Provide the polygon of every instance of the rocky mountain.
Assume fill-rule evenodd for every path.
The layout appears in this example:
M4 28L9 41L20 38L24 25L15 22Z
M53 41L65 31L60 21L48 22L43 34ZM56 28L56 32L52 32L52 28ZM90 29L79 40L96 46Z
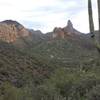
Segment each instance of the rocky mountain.
M69 19L67 25L63 28L59 27L55 27L53 31L48 33L44 35L40 30L36 30L36 31L32 29L28 29L26 28L22 25L16 21L10 20L6 20L1 22L0 23L0 39L5 41L9 43L12 42L12 43L16 43L16 40L20 40L19 41L24 39L24 42L28 40L27 39L32 42L33 41L35 42L39 40L39 41L42 40L48 40L60 37L61 38L66 38L68 36L80 35L82 33L78 31L73 27L73 24L72 23Z
M6 42L0 42L1 43L0 50L2 58L0 60L1 60L0 64L3 66L8 66L8 67L13 66L20 66L18 67L24 66L28 66L28 63L32 63L32 65L38 65L37 61L35 62L30 62L27 60L34 61L34 56L39 58L37 59L41 61L42 61L43 64L47 64L47 67L49 64L53 66L59 66L60 64L64 66L72 65L72 63L75 64L79 64L80 60L79 60L80 58L82 62L87 60L92 57L93 58L96 53L92 42L88 35L83 34L76 30L73 26L72 22L69 20L66 27L62 28L55 28L52 32L45 34L38 30L37 31L30 29L25 28L24 26L19 23L15 21L9 20L5 20L7 21L0 22L0 39ZM5 61L8 64L6 65L4 64ZM32 55L32 57L29 56ZM9 43L4 43L7 42ZM91 54L90 52L91 49ZM88 51L88 55L87 53ZM82 51L83 50L85 51ZM83 52L80 52L81 51ZM56 65L55 64L56 62Z
M68 21L67 26L63 27L65 28L58 27L54 28L53 33L53 38L58 38L56 37L65 38L68 36L79 35L83 34L82 33L76 30L73 26L72 22L69 20Z
M0 38L5 41L9 43L9 42L13 42L17 40L16 39L20 37L24 37L30 35L30 34L26 28L25 30L25 27L18 23L18 22L10 20L6 20L1 22L0 23Z
M42 32L40 31L36 31L25 28L25 27L16 21L10 20L7 20L0 22L0 39L9 43L13 43L17 41L16 40L27 37L33 37L34 34L34 39L38 38L37 37L37 36L41 36Z
M90 38L89 34L84 34L76 30L73 26L72 22L69 19L67 23L67 24L64 28L58 27L54 28L54 30L53 31L46 34L44 34L39 30L36 31L32 29L28 29L26 28L22 25L16 21L10 20L6 20L1 22L0 23L0 39L7 42L12 44L17 47L24 49L33 48L33 47L35 48L40 45L42 45L44 43L45 46L45 43L51 43L51 44L57 39L64 39L64 41L71 41L69 42L74 43L77 45L75 46L80 46L82 49L85 48L91 49L94 48L93 44ZM44 46L40 47L42 48L38 48L40 51Z
M32 29L28 29L26 28L18 22L16 21L10 20L7 20L0 22L0 40L2 40L8 43L11 43L15 46L20 48L24 48L33 47L31 46L41 41L42 39L43 41L43 36L44 36L42 32L38 30L36 30L36 31Z
M72 22L69 19L67 23L67 24L64 28L58 27L54 28L54 30L53 31L46 34L43 34L40 30L36 30L36 31L32 29L28 29L26 28L22 25L16 21L10 20L7 20L0 22L0 39L9 43L11 43L18 47L31 47L36 44L39 43L43 42L44 41L50 41L54 39L59 38L63 39L66 38L66 39L69 38L79 40L79 41L82 40L84 41L84 38L86 41L86 38L89 43L89 35L82 34L82 33L76 30L73 26Z

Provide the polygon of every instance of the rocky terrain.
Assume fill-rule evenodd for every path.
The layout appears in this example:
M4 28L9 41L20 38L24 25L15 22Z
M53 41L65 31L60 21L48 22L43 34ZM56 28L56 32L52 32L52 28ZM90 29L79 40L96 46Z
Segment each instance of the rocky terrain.
M67 25L67 26L63 28L59 28L61 27L57 28L59 27L54 28L53 32L54 34L53 33L53 38L61 37L62 38L66 38L68 36L78 35L83 34L75 29L74 28L72 23L69 19Z

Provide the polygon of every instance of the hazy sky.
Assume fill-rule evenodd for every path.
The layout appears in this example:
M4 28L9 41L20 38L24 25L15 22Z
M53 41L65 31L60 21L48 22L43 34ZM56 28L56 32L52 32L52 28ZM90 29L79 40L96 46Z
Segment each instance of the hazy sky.
M55 26L59 27L63 27L67 25L67 21L69 18L72 22L75 28L82 32L83 32L87 33L89 29L88 28L88 19L87 4L87 0L0 0L0 21L8 19L16 20L18 21L26 27L28 28L39 29L43 32L45 32L52 31ZM97 13L96 0L92 0L92 2L94 10L94 16L95 28L98 29Z

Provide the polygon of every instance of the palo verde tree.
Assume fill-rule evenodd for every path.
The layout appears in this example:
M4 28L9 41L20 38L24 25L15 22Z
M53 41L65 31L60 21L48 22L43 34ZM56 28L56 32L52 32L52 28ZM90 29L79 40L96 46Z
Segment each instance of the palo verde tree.
M100 0L97 0L98 8L98 14L99 28L99 32L98 30L99 36L99 40L96 38L94 28L93 15L92 7L92 3L91 0L88 0L88 9L89 21L89 25L91 36L92 40L93 39L95 46L100 54Z

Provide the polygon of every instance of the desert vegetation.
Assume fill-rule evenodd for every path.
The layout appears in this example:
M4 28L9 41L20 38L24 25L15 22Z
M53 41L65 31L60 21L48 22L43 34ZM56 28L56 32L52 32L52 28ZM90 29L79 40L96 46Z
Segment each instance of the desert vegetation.
M70 36L67 32L68 31L66 27L62 28L56 28L57 31L60 30L59 33L60 35L60 31L64 33L65 34L63 38L51 38L55 33L51 32L44 35L39 31L35 31L26 29L23 31L30 35L26 37L22 37L23 35L19 36L19 31L17 31L18 38L17 38L15 42L13 42L7 43L9 42L2 40L4 39L0 39L0 100L100 100L100 56L98 56L100 53L100 43L98 37L99 39L100 34L100 28L99 28L99 31L95 31L94 28L93 18L92 13L92 9L91 0L88 0L88 9L87 7L89 17L90 33L88 34L80 34L77 30L73 29L72 24L71 25L71 31L75 32L75 34L70 32ZM17 27L16 30L21 28L24 27L14 21L5 21L5 25L7 22L7 27L9 27L8 23L9 24L15 24L14 27ZM98 11L99 19L100 21L100 1L98 0ZM97 38L96 34L99 34ZM99 27L100 27L100 23L99 21ZM3 29L5 32L4 28Z

